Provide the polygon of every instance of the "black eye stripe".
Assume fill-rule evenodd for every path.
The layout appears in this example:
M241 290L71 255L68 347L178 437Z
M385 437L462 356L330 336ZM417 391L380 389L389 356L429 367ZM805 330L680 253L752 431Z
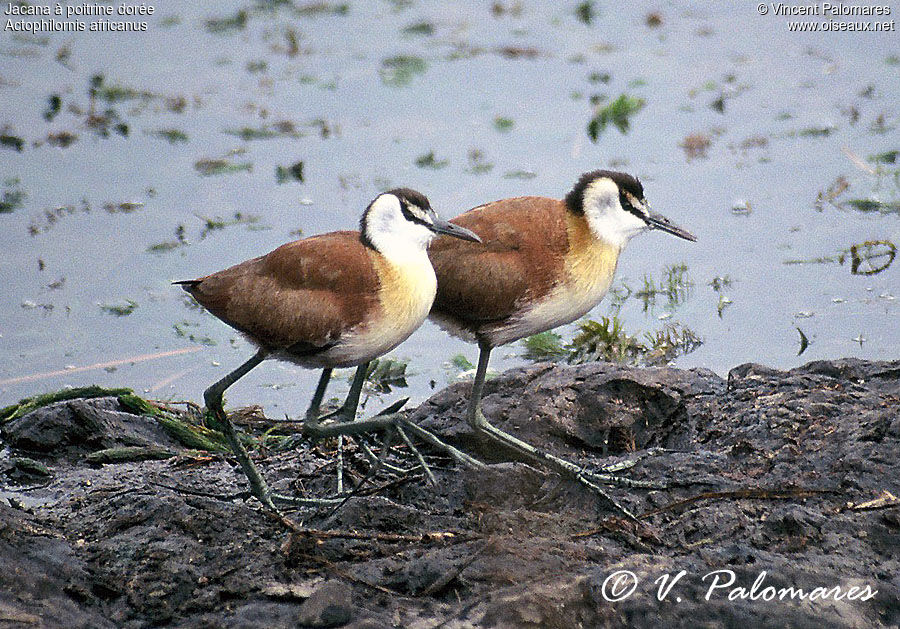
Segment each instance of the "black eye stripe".
M405 200L401 199L401 209L404 217L411 222L427 226L431 225L427 221L416 215L410 208L410 206Z
M629 212L642 219L646 218L643 210L633 205L629 199L627 194L622 190L620 190L620 205L624 210Z
M626 191L637 199L642 199L644 195L642 185L638 179L626 173L606 170L596 170L582 175L564 199L569 211L575 214L583 214L584 193L592 182L600 178L609 178L618 186L620 193L620 203L624 209L642 217L642 214L628 202L625 196Z

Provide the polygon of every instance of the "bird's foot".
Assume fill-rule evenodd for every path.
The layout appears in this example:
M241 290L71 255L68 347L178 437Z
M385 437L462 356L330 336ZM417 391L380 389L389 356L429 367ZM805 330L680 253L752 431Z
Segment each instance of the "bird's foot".
M609 503L617 511L633 521L637 517L600 486L604 484L612 484L635 488L664 488L666 485L643 481L637 481L613 474L634 466L640 460L628 461L610 466L598 473L538 448L493 426L478 409L474 417L470 417L470 424L480 433L492 439L562 475L576 480Z

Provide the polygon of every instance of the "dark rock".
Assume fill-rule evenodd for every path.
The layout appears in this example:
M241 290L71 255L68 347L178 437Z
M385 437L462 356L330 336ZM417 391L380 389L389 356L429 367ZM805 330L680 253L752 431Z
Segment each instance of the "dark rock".
M528 441L540 442L554 454L561 455L573 447L588 448L603 454L616 454L654 446L683 449L689 445L695 430L694 419L686 413L685 402L690 399L713 395L724 390L725 382L711 371L664 368L634 369L608 363L591 363L577 366L538 365L512 370L486 384L483 405L484 414L498 427ZM497 452L483 449L484 443L464 421L469 384L457 384L435 395L412 413L411 420L452 440L467 448L480 449L483 456L490 457Z
M0 624L14 626L90 628L115 627L104 616L92 591L90 571L84 557L62 536L33 516L8 506L0 501L0 604Z
M344 625L352 619L352 593L349 587L342 582L333 580L325 583L315 590L312 594L301 606L297 614L297 621L301 626L312 627L335 627Z
M124 446L165 446L178 447L152 418L127 412L116 397L66 400L41 407L2 426L3 439L16 449L33 452L58 455L63 454L78 456L92 451Z
M88 465L83 453L140 439L157 446L169 447L151 419L131 417L113 401L78 401L5 428L0 464L0 619L26 625L54 627L287 627L306 626L501 627L893 627L900 622L900 413L900 363L848 360L815 362L786 372L751 364L735 367L726 381L705 370L637 369L607 364L537 365L508 372L488 383L484 411L496 424L591 471L613 464L634 465L616 472L632 481L656 483L656 488L604 487L608 493L641 518L629 521L597 495L530 462L515 461L473 433L463 419L470 386L464 382L440 392L413 412L413 417L465 449L497 463L478 469L462 469L428 447L421 447L438 480L434 487L425 482L414 457L401 447L387 457L392 464L361 484L346 505L288 511L300 534L246 499L246 482L231 456L188 456L99 467ZM251 449L262 471L276 491L318 498L334 490L334 443L288 451ZM344 480L355 488L372 470L356 439L344 439ZM22 457L38 460L53 476L24 475ZM635 591L617 601L608 588L615 578ZM878 593L864 598L845 596L853 589ZM767 601L763 597L785 591L787 598ZM381 436L365 437L377 449ZM17 485L19 475L33 484Z

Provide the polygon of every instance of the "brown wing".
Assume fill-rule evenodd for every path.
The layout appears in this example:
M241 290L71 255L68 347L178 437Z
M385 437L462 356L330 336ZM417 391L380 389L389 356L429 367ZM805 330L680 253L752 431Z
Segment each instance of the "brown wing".
M560 201L541 197L520 197L493 202L470 210L451 221L475 232L483 239L481 244L442 236L432 243L429 252L438 280L438 290L433 310L469 323L496 321L515 313L522 301L544 294L559 276L563 264L567 241L564 204Z
M358 232L336 232L288 243L265 255L193 281L183 283L186 290L215 316L247 335L263 347L275 349L293 346L300 354L305 346L311 352L337 341L342 334L362 321L377 305L378 278L370 257L370 252L359 240Z

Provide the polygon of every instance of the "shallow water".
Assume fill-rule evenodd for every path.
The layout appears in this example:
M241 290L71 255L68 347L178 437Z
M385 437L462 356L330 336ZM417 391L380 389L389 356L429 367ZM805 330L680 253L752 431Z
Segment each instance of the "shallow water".
M594 2L589 25L576 15L577 3L501 2L474 6L463 3L360 0L330 4L222 2L204 9L157 1L144 33L17 33L0 29L0 133L14 139L0 146L0 195L10 211L1 213L0 405L46 390L90 384L129 386L156 398L200 400L203 388L247 358L253 349L231 329L194 307L170 281L195 277L263 253L297 236L354 227L363 208L380 190L403 184L425 192L446 218L487 200L527 194L562 197L582 172L608 166L640 176L651 205L698 235L697 244L650 232L632 241L621 260L616 285L639 289L646 273L658 281L668 265L685 263L694 288L673 308L627 299L620 312L628 333L639 334L679 321L704 339L703 346L674 364L709 367L723 374L735 364L751 361L787 368L821 357L896 358L900 352L897 297L899 261L874 274L860 274L893 258L863 261L853 275L851 246L869 241L900 242L897 165L868 159L897 149L900 55L896 33L790 33L787 18L717 2L659 5L657 27L639 2L613 10ZM410 360L407 394L418 402L459 375L447 361L460 352L474 363L477 350L427 324L391 355ZM303 411L318 374L269 360L228 392L230 405L261 403L271 416ZM605 103L623 94L646 101L624 134L610 124L594 143L586 133L596 95ZM521 345L495 350L491 366L500 369L523 363ZM303 161L303 181L277 182L276 169ZM204 176L203 160L228 159L232 170ZM91 77L100 75L103 97L90 98ZM106 135L95 117L112 108ZM731 280L719 293L708 284L717 277ZM236 224L205 230L207 219ZM591 316L610 315L610 304L602 303ZM811 341L802 356L798 327ZM830 189L841 194L816 203ZM416 165L431 152L434 164ZM247 138L274 129L274 137ZM76 137L64 148L62 132ZM575 327L559 331L570 340Z

